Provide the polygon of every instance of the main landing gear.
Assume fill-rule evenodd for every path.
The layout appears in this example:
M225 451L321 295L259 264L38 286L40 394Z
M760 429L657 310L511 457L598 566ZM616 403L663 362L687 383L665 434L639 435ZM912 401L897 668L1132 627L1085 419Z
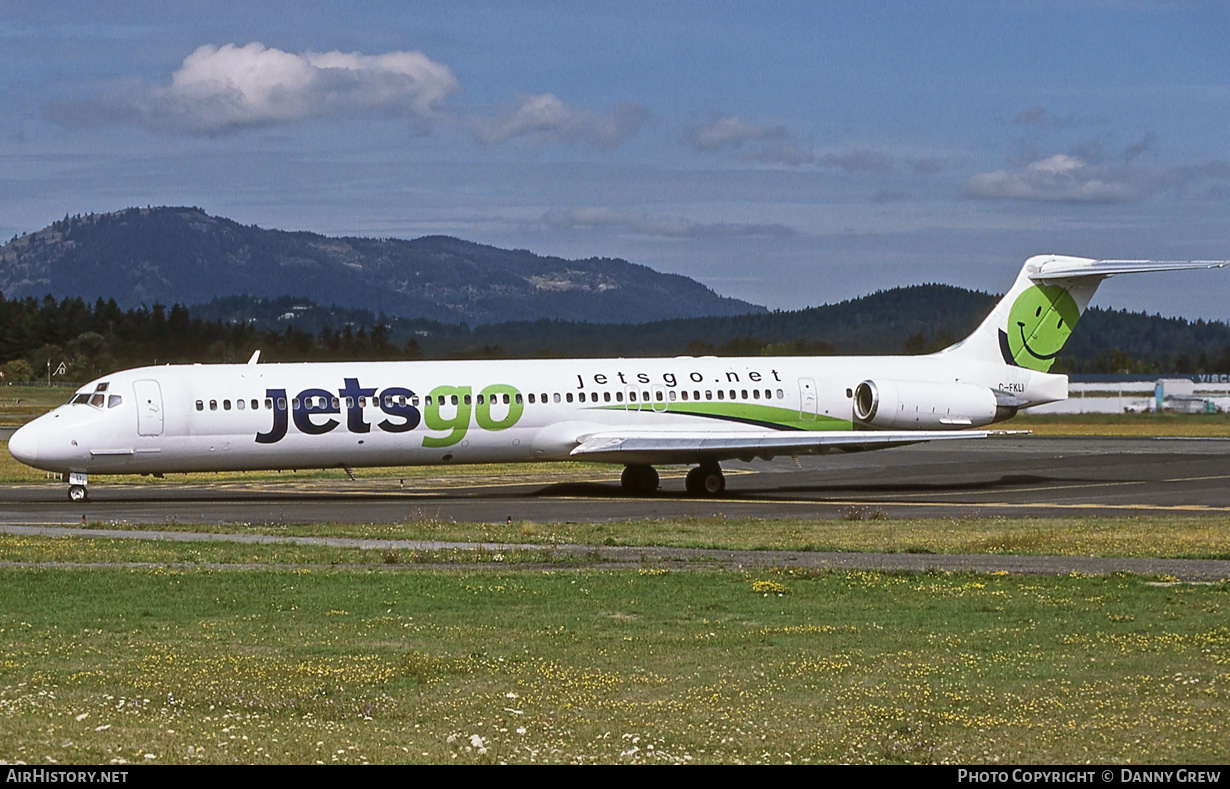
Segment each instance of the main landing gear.
M621 488L630 495L649 496L656 492L659 486L659 475L653 467L648 465L627 465L621 476Z
M711 464L704 464L690 470L685 479L685 487L689 495L703 497L720 497L725 491L725 479L720 467L716 462Z
M725 479L719 464L713 462L704 464L690 470L685 478L685 487L689 496L713 498L722 496L725 491ZM626 466L621 477L621 487L628 495L646 496L654 494L659 488L659 475L652 466L637 464Z

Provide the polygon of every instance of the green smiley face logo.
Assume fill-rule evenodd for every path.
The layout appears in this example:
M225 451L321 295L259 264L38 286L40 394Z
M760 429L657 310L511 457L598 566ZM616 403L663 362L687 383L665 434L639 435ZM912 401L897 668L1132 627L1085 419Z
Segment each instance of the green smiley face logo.
M1071 295L1065 289L1055 286L1031 286L1018 297L1011 308L1007 325L1001 332L1001 343L1004 347L1005 361L1026 368L1044 372L1049 370L1080 316L1080 311Z

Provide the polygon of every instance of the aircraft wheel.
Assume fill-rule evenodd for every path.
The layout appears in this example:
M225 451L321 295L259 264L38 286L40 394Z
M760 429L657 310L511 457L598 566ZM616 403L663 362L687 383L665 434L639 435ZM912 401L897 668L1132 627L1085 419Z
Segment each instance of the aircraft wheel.
M74 485L69 487L68 492L68 496L71 501L76 502L86 501L87 497L87 491L85 487L80 485Z
M652 466L644 465L630 465L625 467L621 477L621 487L627 493L633 495L650 495L656 492L659 486L659 475Z
M685 479L685 487L689 495L707 497L719 497L725 492L725 479L719 466L699 466L689 471Z

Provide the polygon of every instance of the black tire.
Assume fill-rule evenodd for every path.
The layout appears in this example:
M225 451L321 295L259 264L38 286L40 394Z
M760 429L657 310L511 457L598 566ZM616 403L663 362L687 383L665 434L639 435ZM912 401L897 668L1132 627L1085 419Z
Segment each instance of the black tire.
M651 495L658 490L660 480L658 473L652 466L644 465L630 465L625 467L621 477L621 488L630 495L646 496Z
M725 490L725 481L724 476L719 466L699 466L690 470L685 479L685 488L690 496L711 498L721 496Z

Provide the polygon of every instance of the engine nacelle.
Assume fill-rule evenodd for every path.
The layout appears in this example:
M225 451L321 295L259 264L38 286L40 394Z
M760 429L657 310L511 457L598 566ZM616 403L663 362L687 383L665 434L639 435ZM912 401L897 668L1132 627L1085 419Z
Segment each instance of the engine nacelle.
M854 389L853 405L855 421L883 428L910 429L953 429L986 425L1012 415L1016 409L1004 409L999 406L994 392L988 388L958 383L936 383L882 379L877 381L865 380Z

